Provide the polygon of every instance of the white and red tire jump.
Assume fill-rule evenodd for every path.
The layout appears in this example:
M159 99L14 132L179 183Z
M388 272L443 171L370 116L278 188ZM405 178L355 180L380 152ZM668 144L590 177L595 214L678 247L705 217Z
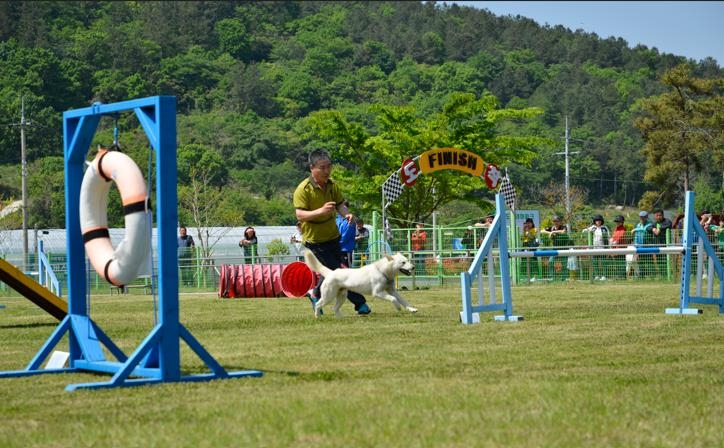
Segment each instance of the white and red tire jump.
M151 239L151 232L148 220L151 208L145 182L140 170L133 160L125 154L115 151L100 150L85 172L81 186L80 199L80 224L87 255L96 272L114 286L123 286L137 278L147 266ZM114 250L110 239L107 215L108 197L111 181L115 182L120 192L125 216L125 234L123 239Z

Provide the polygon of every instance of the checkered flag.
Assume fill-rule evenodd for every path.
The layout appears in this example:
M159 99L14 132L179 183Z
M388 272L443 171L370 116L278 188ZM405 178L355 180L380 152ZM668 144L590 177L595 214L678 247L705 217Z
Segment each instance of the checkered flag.
M512 210L515 211L516 192L514 187L511 183L506 171L506 175L502 179L500 187L499 192L503 194L506 205Z
M400 172L396 171L384 182L382 187L383 193L387 201L385 208L393 202L399 197L403 190L404 186L400 181L398 173Z

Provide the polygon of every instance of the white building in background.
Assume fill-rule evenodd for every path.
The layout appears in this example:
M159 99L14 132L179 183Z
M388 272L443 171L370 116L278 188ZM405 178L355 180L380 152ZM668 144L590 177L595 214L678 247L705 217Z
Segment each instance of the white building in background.
M213 247L214 257L228 259L227 263L241 262L242 256L242 250L238 245L247 226L230 228L220 227L207 228L208 236L204 236ZM37 250L38 241L42 240L45 252L51 254L65 254L67 241L65 229L28 229L29 251L34 254ZM295 226L260 226L255 228L258 240L258 255L262 257L268 255L267 244L275 239L279 239L288 246L290 256L296 256L296 251L294 245L290 243L290 237L295 231ZM23 250L23 239L22 230L0 231L0 256L10 261L21 261ZM125 229L109 229L111 241L114 247L122 240L125 234ZM197 228L187 227L188 232L195 240L197 247L200 247ZM157 247L157 229L153 228L152 245L155 251Z
M234 264L241 263L243 257L242 248L238 245L247 226L242 227L213 227L205 229L204 236L212 247L213 258L217 260L216 264ZM288 257L277 257L279 262L288 262L296 260L299 255L295 246L290 241L291 236L296 230L295 226L260 226L255 228L258 240L258 250L257 255L266 261L270 261L267 246L272 240L279 239L288 247L289 253ZM60 254L65 255L67 242L65 229L28 229L29 253L37 253L38 241L43 240L44 251L49 254ZM0 231L0 258L4 258L17 265L22 264L23 242L22 230ZM121 228L109 229L111 241L114 247L122 240L125 234L125 229ZM200 247L198 229L193 227L187 227L188 234L194 238L197 247ZM152 247L157 251L157 229L153 228Z

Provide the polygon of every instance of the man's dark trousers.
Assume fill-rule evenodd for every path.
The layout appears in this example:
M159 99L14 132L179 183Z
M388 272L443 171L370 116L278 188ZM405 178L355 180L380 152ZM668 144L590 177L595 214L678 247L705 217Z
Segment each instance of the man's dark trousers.
M305 243L305 245L317 258L323 265L330 269L335 270L340 268L342 255L339 238L331 241L323 243ZM356 311L359 311L360 306L366 303L365 297L358 293L352 291L348 291L347 296L348 300L353 303ZM324 279L321 275L317 284L314 288L314 293L316 297L321 297L320 287Z

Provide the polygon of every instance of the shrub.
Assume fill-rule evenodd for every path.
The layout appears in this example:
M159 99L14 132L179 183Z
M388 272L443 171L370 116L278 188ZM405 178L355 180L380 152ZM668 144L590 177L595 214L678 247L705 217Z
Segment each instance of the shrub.
M278 238L270 241L267 245L267 251L270 256L279 255L288 255L290 252L288 246L282 239Z

